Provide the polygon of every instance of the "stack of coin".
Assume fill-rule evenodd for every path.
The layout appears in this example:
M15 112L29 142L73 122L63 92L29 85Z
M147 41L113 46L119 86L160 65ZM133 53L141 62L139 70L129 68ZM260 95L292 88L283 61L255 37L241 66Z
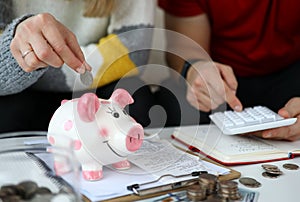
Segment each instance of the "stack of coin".
M227 181L222 181L218 183L218 196L222 198L222 199L231 200L237 200L241 199L241 196L238 189L238 183L234 181L229 180Z
M243 177L239 179L239 182L244 185L251 188L256 188L262 186L260 185L262 184L253 178L247 177Z
M276 178L283 174L283 172L275 165L267 164L263 164L262 166L265 171L265 172L262 173L263 176L269 178Z
M187 196L189 199L189 200L194 202L198 201L202 201L206 200L207 196L206 198L206 191L205 187L202 186L198 184L197 185L193 185L188 187L187 192Z
M199 184L203 186L206 190L206 194L209 195L216 193L217 185L217 176L212 174L206 173L199 175Z

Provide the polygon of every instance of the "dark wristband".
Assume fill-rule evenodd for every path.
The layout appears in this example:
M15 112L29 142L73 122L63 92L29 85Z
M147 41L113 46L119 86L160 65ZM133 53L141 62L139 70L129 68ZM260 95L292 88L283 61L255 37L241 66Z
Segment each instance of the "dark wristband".
M188 59L190 60L185 60L185 61L184 63L181 71L181 75L185 78L187 77L187 73L191 66L195 63L199 61L204 61L204 59Z

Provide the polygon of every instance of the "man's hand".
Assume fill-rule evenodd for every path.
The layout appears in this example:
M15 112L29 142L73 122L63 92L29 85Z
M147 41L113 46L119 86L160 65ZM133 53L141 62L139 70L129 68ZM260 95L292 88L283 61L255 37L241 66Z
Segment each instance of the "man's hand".
M262 131L261 136L264 138L293 141L300 139L300 97L296 97L298 98L293 98L287 102L287 104L282 108L277 113L285 118L293 118L293 117L297 118L297 120L295 124L288 126Z
M240 101L236 96L236 91L238 84L235 77L231 67L226 65L214 62L203 61L199 61L193 65L190 69L187 75L187 80L189 84L188 89L187 95L187 99L191 105L200 110L207 112L216 108L225 102L227 102L232 109L236 111L241 111L243 107Z

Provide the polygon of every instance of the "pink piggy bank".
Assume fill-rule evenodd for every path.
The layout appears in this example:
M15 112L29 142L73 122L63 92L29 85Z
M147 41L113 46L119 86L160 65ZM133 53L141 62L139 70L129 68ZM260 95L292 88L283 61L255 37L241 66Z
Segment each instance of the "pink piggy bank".
M57 109L52 118L49 125L47 138L50 144L63 147L67 146L65 142L59 140L59 136L67 136L72 139L74 151L78 161L80 162L83 176L85 180L97 180L101 179L103 175L102 170L103 165L107 165L111 164L115 169L126 169L130 167L130 163L127 161L126 157L140 148L142 144L144 136L144 128L125 112L124 107L129 104L133 103L133 99L129 93L123 89L118 89L114 91L109 100L99 99L94 93L87 93L76 99L62 101L62 105ZM56 172L60 173L64 172L63 166L59 159L55 157L54 167Z

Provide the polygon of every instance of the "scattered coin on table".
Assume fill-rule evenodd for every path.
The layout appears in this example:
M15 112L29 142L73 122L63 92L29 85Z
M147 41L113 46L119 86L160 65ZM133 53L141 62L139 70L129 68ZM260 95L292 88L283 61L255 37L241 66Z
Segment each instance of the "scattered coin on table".
M243 177L239 179L239 182L244 185L251 188L256 188L261 186L261 183L256 180L256 179L248 177Z
M263 176L269 178L276 178L283 174L283 173L279 168L278 166L270 164L263 164L262 166L265 171L265 172L262 173Z
M262 167L266 170L276 170L279 168L275 165L269 164L262 164Z
M284 164L283 163L283 168L287 169L288 170L298 170L299 168L300 167L296 164L288 163Z
M262 175L264 177L274 179L279 177L281 175L272 174L267 172L263 172Z

